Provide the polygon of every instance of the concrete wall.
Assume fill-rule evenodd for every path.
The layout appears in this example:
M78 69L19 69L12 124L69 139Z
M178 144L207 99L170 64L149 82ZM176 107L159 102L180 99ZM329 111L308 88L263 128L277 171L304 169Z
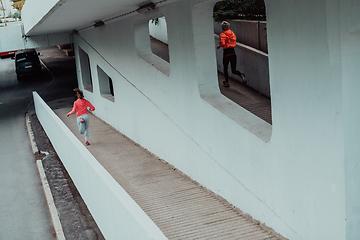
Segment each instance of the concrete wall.
M97 161L86 148L71 132L39 96L35 91L34 93L34 101L37 116L63 163L100 229L106 239L167 239L159 229L125 191Z
M335 128L333 121L326 127L319 124L328 118L317 112L317 108L307 109L308 104L295 97L300 88L303 96L310 84L304 84L308 79L297 81L297 88L293 88L294 81L290 81L288 77L290 61L283 62L278 59L273 63L274 86L278 89L272 90L275 96L273 111L275 123L272 127L224 97L219 92L217 83L215 42L213 33L212 8L214 2L203 2L198 4L189 0L173 3L147 13L122 19L117 22L107 24L102 27L81 32L75 36L75 52L81 47L89 56L93 85L92 92L85 90L85 97L92 101L98 109L97 115L147 149L174 165L194 179L228 200L243 210L291 239L345 239L344 187L341 154L341 140L337 132L327 130ZM135 36L130 34L125 38L120 37L122 32L133 32L137 25L164 14L167 22L170 54L170 74L166 75L138 55ZM114 103L101 96L97 71L98 65L114 82ZM314 112L316 121L317 131L313 129L309 121ZM82 73L78 66L79 87L82 87ZM335 150L331 153L327 152L328 143ZM332 165L323 165L324 161L330 161ZM326 136L321 135L324 130L329 131ZM326 216L331 210L333 218ZM80 58L75 60L80 67ZM333 112L332 106L327 110ZM275 45L274 49L282 49Z
M266 1L267 11L269 59L273 125L271 126L221 95L217 84L216 57L212 13L215 0L182 0L167 3L147 13L128 16L100 27L79 32L74 38L79 85L83 89L82 69L78 55L79 47L88 54L93 86L90 91L85 90L85 95L98 109L96 114L139 144L170 163L200 183L226 199L236 206L290 239L305 239L309 240L330 239L338 240L355 239L360 236L359 155L359 120L360 112L357 101L359 50L359 37L360 21L358 11L360 2L353 0L324 0L312 1L280 0ZM148 51L149 43L137 38L148 35L148 28L141 27L151 19L166 16L170 61L168 74L152 65L152 56L146 59L137 53ZM114 80L114 101L110 101L101 95L98 68ZM123 32L128 33L125 38Z
M26 48L36 48L54 46L67 44L72 43L71 35L68 33L55 33L53 34L48 34L33 36L27 37L25 38L25 42Z
M24 31L26 35L41 21L46 18L49 11L52 12L56 10L62 3L66 1L67 0L27 0L23 7L22 12L22 18L24 25Z
M17 25L14 25L6 27L0 27L0 52L16 50L36 48L53 46L67 44L72 42L71 34L67 33L59 33L39 35L38 36L24 37L24 27L21 23Z
M345 184L346 194L346 230L348 239L358 239L360 235L360 176L359 172L360 164L360 145L359 132L360 126L358 120L360 116L360 110L358 106L359 98L358 90L360 86L359 80L358 69L360 58L360 17L357 11L360 7L360 2L351 0L340 3L339 8L331 8L333 14L339 18L340 22L340 28L335 29L330 25L327 26L327 31L332 34L339 34L341 43L340 48L341 59L338 59L338 52L331 51L331 63L335 64L341 61L341 72L337 76L341 78L342 82L341 90L342 96L341 103L344 119L343 123L344 133ZM328 43L334 46L337 42Z

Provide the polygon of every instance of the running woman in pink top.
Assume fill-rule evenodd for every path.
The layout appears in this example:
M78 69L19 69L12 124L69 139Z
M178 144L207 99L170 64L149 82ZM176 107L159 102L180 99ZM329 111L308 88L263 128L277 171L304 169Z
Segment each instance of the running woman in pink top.
M89 126L89 122L88 109L88 107L90 111L94 111L96 109L95 108L88 100L84 99L83 93L80 89L76 88L74 90L76 93L77 98L78 98L74 103L72 111L67 114L67 116L68 116L75 113L76 112L77 119L77 123L79 128L80 134L84 134L85 132L85 137L86 145L89 146L90 144L88 141L89 136L89 132L88 130Z

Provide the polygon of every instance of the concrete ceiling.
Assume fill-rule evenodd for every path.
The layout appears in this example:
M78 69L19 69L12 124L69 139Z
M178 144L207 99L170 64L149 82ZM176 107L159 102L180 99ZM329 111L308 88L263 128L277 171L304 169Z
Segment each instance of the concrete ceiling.
M45 9L44 13L40 17L27 27L26 32L27 36L66 32L70 32L74 30L79 30L94 25L95 22L99 20L105 21L113 18L119 16L131 14L137 14L136 9L151 1L145 0L59 0L56 4L48 9ZM164 1L158 0L153 2L158 6L162 4L170 2L172 0L166 0ZM39 4L39 2L29 1L29 4ZM32 6L24 10L32 9L36 9L36 6ZM26 24L26 19L23 17L24 25ZM31 10L32 15L37 14L32 11Z

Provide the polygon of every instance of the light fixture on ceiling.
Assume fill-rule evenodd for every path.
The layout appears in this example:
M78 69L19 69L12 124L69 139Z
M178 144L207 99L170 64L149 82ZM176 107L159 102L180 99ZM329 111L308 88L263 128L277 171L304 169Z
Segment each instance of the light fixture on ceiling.
M155 9L156 5L152 2L148 2L150 3L147 3L143 5L140 6L136 11L139 13L143 13L149 11L153 9Z
M99 20L100 21L96 21L94 25L94 27L99 27L104 25L105 23L103 21Z

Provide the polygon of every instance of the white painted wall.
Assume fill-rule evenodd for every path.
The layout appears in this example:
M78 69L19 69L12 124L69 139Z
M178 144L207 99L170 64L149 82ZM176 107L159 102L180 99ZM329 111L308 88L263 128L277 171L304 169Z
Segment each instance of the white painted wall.
M341 94L331 89L340 89L339 65L334 74L330 74L331 65L326 61L330 58L326 53L326 39L310 33L317 32L323 37L328 16L324 0L316 6L323 21L310 27L311 20L306 20L302 26L299 18L299 26L278 15L279 2L271 3L268 7L269 25L270 66L273 112L273 128L219 94L216 78L215 46L211 16L212 3L205 2L193 7L194 1L188 0L170 4L160 9L118 21L99 28L81 32L75 38L75 51L79 45L89 54L94 86L93 93L85 91L85 96L97 105L97 115L137 142L243 210L291 239L346 239L345 228L345 211L344 158L341 106ZM167 76L137 55L134 36L128 33L126 38L120 37L122 32L132 33L137 21L147 21L157 16L161 12L167 20L170 55L170 75ZM114 80L115 101L111 102L100 95L97 79L97 64ZM310 0L301 3L290 1L283 4L289 16L301 6L310 8ZM298 32L303 33L304 38L297 37ZM311 73L304 77L304 69ZM315 54L315 59L309 61L309 57Z
M99 163L80 141L76 138L66 126L46 104L35 91L33 94L36 112L38 118L72 179L80 193L101 231L106 239L151 239L156 240L163 239L167 239L161 231L126 192Z
M17 25L14 25L0 28L0 52L27 49L36 48L53 46L67 44L72 42L71 35L68 33L61 33L47 34L28 37L23 37L24 33L23 27L22 23Z
M166 19L163 17L159 18L158 19L158 23L156 24L151 20L149 23L149 29L150 35L162 42L166 44L168 44L167 28Z
M358 239L360 235L360 179L359 168L360 150L359 131L360 127L359 123L360 111L358 104L359 100L358 90L360 86L359 79L358 68L360 60L360 17L357 11L360 7L360 1L350 1L341 2L339 8L335 9L331 9L334 15L339 16L340 22L340 29L333 29L329 23L326 30L333 34L339 34L341 43L340 47L341 51L339 60L336 52L331 52L331 63L337 63L341 61L342 70L340 74L342 84L341 88L342 98L342 111L344 118L343 124L344 132L345 185L346 191L346 230L348 239ZM329 44L333 45L336 43L330 42Z
M24 39L26 47L27 48L36 48L54 46L58 45L62 45L72 43L72 39L70 34L68 33L54 33L52 34L46 34L33 36L27 37Z
M360 28L359 2L355 0L322 0L312 1L280 0L266 1L267 11L269 59L273 125L271 126L221 95L217 84L216 67L216 54L213 30L212 10L215 0L183 0L169 3L144 14L132 15L97 28L82 31L74 37L79 86L82 87L81 72L78 54L79 45L89 55L93 82L92 92L85 91L85 95L98 109L96 114L141 145L178 168L197 181L290 239L304 239L308 240L331 239L337 240L354 239L360 236L359 155L359 120L360 113L357 102L359 82L357 70L360 58L359 34ZM165 74L138 55L135 35L144 36L143 28L134 28L158 16L165 16L167 24L170 55L169 75ZM97 76L98 66L114 80L114 103L101 96Z
M22 10L22 20L24 24L24 30L25 34L28 34L41 20L45 19L48 13L53 11L58 7L64 2L66 2L66 0L26 0Z

